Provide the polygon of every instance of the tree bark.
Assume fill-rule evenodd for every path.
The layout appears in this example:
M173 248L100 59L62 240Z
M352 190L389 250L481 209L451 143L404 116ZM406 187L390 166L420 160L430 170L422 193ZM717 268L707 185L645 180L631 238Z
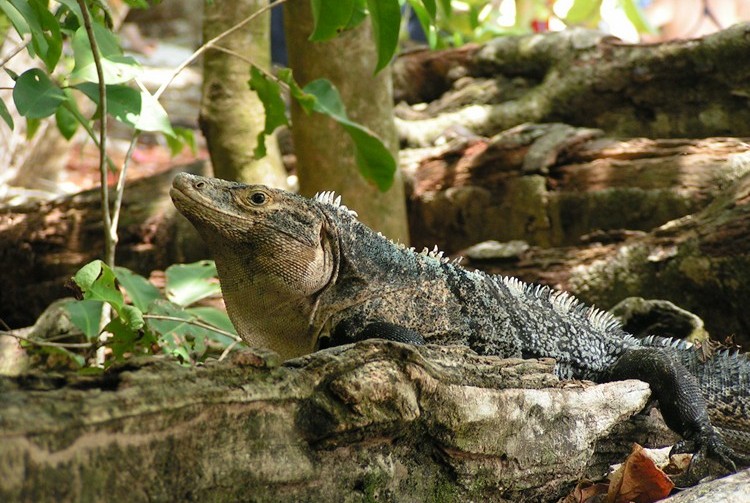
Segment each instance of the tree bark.
M744 174L703 209L693 214L670 222L647 233L620 233L593 235L591 241L578 246L546 249L532 248L522 254L517 262L485 263L480 266L491 273L511 274L527 281L546 283L575 294L584 301L607 310L623 299L632 296L668 300L700 316L712 337L718 339L731 338L746 349L750 348L750 314L746 307L746 299L750 298L750 210L750 174Z
M139 365L132 363L97 376L42 375L0 379L4 399L0 404L0 429L4 445L0 453L0 496L4 501L77 500L174 500L334 501L393 500L400 501L555 500L583 476L606 466L599 460L595 467L590 464L598 440L609 436L613 427L644 406L649 396L647 385L634 380L601 385L555 386L552 360L505 360L477 355L463 347L414 347L380 340L318 352L279 367L277 355L246 351L237 355L234 362L187 368L160 361Z
M201 130L206 138L215 176L224 179L287 188L286 172L282 163L275 136L266 137L267 155L261 159L254 159L253 150L257 143L257 135L265 127L265 113L262 103L255 93L248 88L251 64L237 56L217 49L209 49L203 56L203 81L200 117ZM270 67L270 13L264 13L248 25L222 39L218 45L253 61L256 66L268 71ZM219 0L204 3L203 40L208 41L268 4L265 0L241 0L229 2Z
M290 66L294 70L296 80L302 85L319 78L327 78L336 86L346 107L348 116L354 121L367 127L380 137L393 154L397 156L398 146L392 112L393 105L390 72L386 69L373 76L377 58L369 18L356 28L345 32L332 40L324 42L308 42L313 26L313 20L310 2L306 0L291 0L285 4L285 25ZM361 176L355 161L353 145L341 127L332 120L318 114L306 115L294 101L292 105L293 135L301 193L310 196L323 190L332 190L341 195L346 204L357 212L363 222L393 239L408 243L408 232L403 187L400 174L397 170L393 186L384 194Z
M3 272L3 287L0 291L0 319L12 327L21 327L33 324L37 317L52 301L72 294L64 285L80 267L100 256L103 248L101 226L99 188L53 200L3 208L0 214L0 268ZM117 264L147 275L154 269L163 269L175 262L194 261L208 256L207 249L195 230L175 209L169 197L171 181L177 171L186 171L206 175L206 163L201 161L185 166L179 166L155 176L141 179L127 184L124 194L117 253Z
M547 247L577 245L583 237L623 231L649 231L667 222L700 211L750 171L746 142L741 138L661 139L634 138L625 140L603 137L601 131L556 124L526 124L489 138L458 136L445 146L424 150L404 151L402 159L409 184L409 215L414 245L419 248L437 246L450 253L487 240L524 240L530 244Z
M404 56L418 60L399 64L406 74L395 79L400 83L427 83L430 79L412 77L425 68L445 88L451 86L450 91L430 104L425 111L408 110L398 122L400 137L413 145L430 145L449 127L458 125L488 136L526 122L564 122L571 125L600 128L610 135L672 138L732 135L750 136L750 23L737 25L697 40L687 40L645 45L626 44L600 33L577 30L496 39L480 47L441 54L414 54ZM435 95L434 83L422 88L402 88L396 92L413 102L427 101ZM463 62L461 66L439 63L440 57Z

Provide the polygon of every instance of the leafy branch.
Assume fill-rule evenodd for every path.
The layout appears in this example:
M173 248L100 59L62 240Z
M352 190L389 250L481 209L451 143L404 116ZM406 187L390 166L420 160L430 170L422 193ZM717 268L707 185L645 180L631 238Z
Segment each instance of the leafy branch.
M132 355L162 353L171 355L186 363L196 363L213 354L226 354L241 342L225 312L215 308L194 304L220 293L214 264L210 261L173 265L165 270L166 284L163 293L145 278L122 267L111 268L101 260L86 265L72 278L79 291L80 301L66 304L65 308L72 323L81 330L87 340L96 341L101 331L102 308L107 305L113 313L112 319L107 321L103 330L114 335L106 344L111 356L103 363L105 367Z

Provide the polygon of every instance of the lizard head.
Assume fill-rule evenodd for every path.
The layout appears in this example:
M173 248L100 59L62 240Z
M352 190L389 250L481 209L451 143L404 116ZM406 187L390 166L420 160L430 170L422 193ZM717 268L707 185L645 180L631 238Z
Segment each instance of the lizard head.
M177 209L193 224L210 248L215 260L228 313L239 335L250 345L268 347L289 358L309 353L314 349L314 335L309 334L309 321L314 312L318 294L332 281L336 266L335 248L327 231L326 218L319 206L304 198L289 192L260 185L249 185L182 173L174 179L170 194Z

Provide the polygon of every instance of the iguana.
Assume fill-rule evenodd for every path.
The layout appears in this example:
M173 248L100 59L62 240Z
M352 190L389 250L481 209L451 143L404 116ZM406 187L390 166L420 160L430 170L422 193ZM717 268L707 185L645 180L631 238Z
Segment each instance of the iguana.
M683 437L674 452L693 452L714 459L730 469L750 464L750 362L742 355L719 355L706 364L684 344L652 337L641 341L625 332L609 313L585 306L569 294L503 277L467 270L435 250L419 252L394 243L361 223L331 192L309 199L281 190L183 174L176 176L170 194L178 210L192 222L209 246L215 259L227 311L239 335L250 345L274 348L284 359L300 356L322 348L375 337L416 344L465 344L480 354L507 357L555 357L557 374L562 378L586 379L599 382L636 378L649 383L668 426Z

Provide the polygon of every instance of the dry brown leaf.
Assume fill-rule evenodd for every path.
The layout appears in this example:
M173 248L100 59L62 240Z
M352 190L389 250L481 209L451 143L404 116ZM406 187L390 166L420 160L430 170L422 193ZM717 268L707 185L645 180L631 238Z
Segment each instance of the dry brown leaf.
M575 488L561 503L587 503L594 501L593 498L607 494L608 488L608 484L602 483L593 483L589 481L581 481Z
M621 467L612 476L607 497L607 503L652 503L668 496L674 486L672 482L664 472L656 466L652 459L648 456L640 445L634 444L633 450Z

